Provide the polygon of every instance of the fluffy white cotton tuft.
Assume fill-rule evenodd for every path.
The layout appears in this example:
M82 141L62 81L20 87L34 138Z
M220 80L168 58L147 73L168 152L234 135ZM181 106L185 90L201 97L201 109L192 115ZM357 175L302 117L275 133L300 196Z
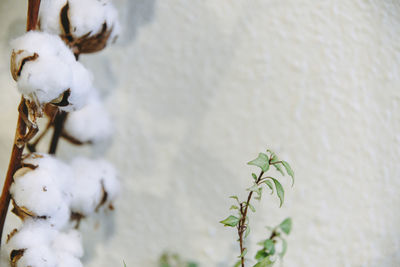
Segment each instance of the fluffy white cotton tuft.
M92 214L98 207L110 204L116 197L120 189L115 168L110 164L103 160L96 160L80 157L72 161L71 165L75 172L75 177L73 189L73 197L71 205L71 210L86 216Z
M74 39L77 39L87 35L89 37L99 33L103 30L103 24L106 24L108 30L112 30L109 41L112 41L119 33L120 29L120 25L118 21L118 13L111 0L68 0L68 17L70 26L68 30ZM40 26L41 30L55 34L61 35L65 35L66 33L62 25L61 14L61 10L66 6L67 2L66 0L42 0L42 2L39 16L40 20Z
M62 253L68 254L72 256L77 258L81 258L83 255L83 250L81 236L80 232L79 232L75 230L70 230L67 232L59 232L55 237L52 244L52 249L57 252Z
M71 182L73 173L69 166L49 155L35 154L24 160L25 164L31 164L38 167L32 170L26 167L17 171L14 177L14 182L10 188L10 192L14 201L19 208L23 208L29 211L34 216L44 219L57 229L61 229L68 223L70 216L70 211L69 207L71 199Z
M68 253L56 253L57 259L58 259L58 263L57 267L83 267L83 265L79 259L75 257Z
M33 247L26 250L24 252L23 256L18 261L17 267L58 267L57 258L52 252L51 249L47 246L36 246L38 247Z
M66 134L83 143L90 142L95 143L110 139L113 132L113 126L109 114L106 110L100 99L97 95L92 95L88 102L86 106L79 110L69 114L66 121L64 125L64 129Z
M41 32L31 31L12 41L11 44L13 50L11 68L13 76L17 83L19 91L27 98L36 103L39 107L47 103L61 100L64 93L70 90L70 95L68 99L69 105L62 108L68 111L77 109L83 106L86 102L92 86L92 75L84 68L82 64L76 61L74 55L70 50L58 36Z

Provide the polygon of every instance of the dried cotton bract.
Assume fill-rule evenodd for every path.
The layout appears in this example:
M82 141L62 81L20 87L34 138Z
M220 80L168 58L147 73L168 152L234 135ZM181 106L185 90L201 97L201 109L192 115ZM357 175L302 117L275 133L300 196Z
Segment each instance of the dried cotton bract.
M25 98L36 104L36 107L40 109L47 103L52 103L58 106L63 110L70 111L78 109L85 105L88 98L92 90L92 75L82 64L76 61L74 56L71 51L58 36L40 32L31 31L12 41L11 72L13 77L17 82L18 89L23 94Z
M109 42L113 42L119 33L120 27L117 17L117 11L110 0L42 0L39 18L39 26L42 31L60 35L65 42L72 48L75 54L96 52L102 50Z

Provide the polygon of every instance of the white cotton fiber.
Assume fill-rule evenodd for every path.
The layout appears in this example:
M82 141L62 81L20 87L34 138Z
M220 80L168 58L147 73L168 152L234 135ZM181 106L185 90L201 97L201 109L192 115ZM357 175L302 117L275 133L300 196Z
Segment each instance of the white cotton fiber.
M40 153L33 153L28 157L23 160L23 164L30 164L38 167L34 170L38 170L45 171L52 175L53 181L56 184L69 204L71 197L71 188L72 184L71 181L74 174L70 166L62 161L51 155Z
M68 253L56 253L58 263L57 267L83 267L83 265L80 260L76 257Z
M81 236L80 232L79 232L75 230L70 230L67 232L61 232L57 233L53 241L52 246L53 251L70 255L79 258L83 256L83 250Z
M57 262L57 258L52 252L50 248L46 246L36 246L38 247L33 247L26 250L24 253L23 257L18 260L17 267L56 267L58 266Z
M68 11L70 27L70 32L74 39L77 39L88 34L91 36L101 32L105 22L107 26L107 30L113 30L109 39L111 41L119 34L120 26L118 20L118 13L110 0L69 0L69 13ZM67 2L66 0L42 0L42 3L40 13L40 26L41 30L56 34L63 35L65 33L61 24L60 12Z
M119 191L119 184L116 176L116 172L112 165L103 160L94 160L81 157L75 159L70 163L75 172L75 177L73 191L73 197L71 205L71 210L85 215L91 215L101 203L104 197L103 186L107 194L107 200L105 204L109 203L114 200Z
M82 64L76 61L74 55L70 50L58 36L41 32L31 31L18 38L11 42L13 51L11 68L14 78L16 79L19 91L27 98L35 102L39 107L54 100L58 99L69 89L70 91L69 106L61 108L67 111L78 109L83 106L86 102L92 86L92 75L84 68ZM33 60L26 60L29 56L33 56L38 55ZM21 71L18 69L23 65Z
M73 111L78 110L85 106L91 97L93 93L94 89L92 84L93 82L93 76L90 71L85 68L80 62L75 62L72 66L72 77L71 94L68 100L71 104L65 107L60 107L60 109L69 112Z
M97 95L93 94L89 100L86 106L79 110L69 114L66 121L64 125L64 129L67 134L77 140L83 143L90 142L95 143L100 142L106 140L110 138L113 132L113 127L110 116L100 99Z
M59 35L62 33L62 27L60 19L60 12L62 8L66 5L67 1L68 0L42 0L40 5L39 14L39 21L40 29L43 31L54 34Z

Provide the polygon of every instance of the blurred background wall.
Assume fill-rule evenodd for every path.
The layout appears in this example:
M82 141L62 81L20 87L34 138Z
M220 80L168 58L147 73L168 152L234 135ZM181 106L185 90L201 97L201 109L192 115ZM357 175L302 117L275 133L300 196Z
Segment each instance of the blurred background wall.
M204 267L231 267L237 253L235 230L225 228L217 222L227 216L231 201L228 196L237 193L244 197L246 188L251 184L251 172L256 170L244 164L266 148L271 148L292 164L297 176L294 188L290 188L289 178L282 179L286 192L286 203L279 210L277 197L265 194L262 201L255 204L258 212L250 217L252 230L249 240L250 256L258 249L255 244L269 233L263 226L276 224L288 216L292 216L294 225L284 266L330 267L345 266L400 266L400 149L400 2L393 0L350 0L332 1L296 0L191 0L116 0L125 32L117 44L98 54L83 56L81 61L94 71L96 82L114 119L116 131L113 142L106 148L77 148L61 142L60 153L66 159L77 153L95 154L101 152L119 169L124 191L116 205L116 211L104 221L92 220L83 224L86 254L85 267L122 266L123 259L129 267L155 267L158 257L166 250L180 253L183 257L197 261ZM0 0L0 76L2 95L0 99L0 172L5 174L14 133L19 97L9 71L9 40L24 32L26 5L25 0ZM10 216L8 230L18 220Z

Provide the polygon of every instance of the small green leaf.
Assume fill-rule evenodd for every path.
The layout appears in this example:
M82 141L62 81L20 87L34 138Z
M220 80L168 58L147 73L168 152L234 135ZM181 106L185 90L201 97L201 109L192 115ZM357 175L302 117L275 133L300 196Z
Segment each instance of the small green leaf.
M282 257L286 254L287 248L287 241L284 239L282 239L282 250L279 254L279 257L282 258L284 258Z
M292 187L294 184L294 172L289 164L290 163L285 162L287 161L282 161L282 164L286 170L287 173L290 177L291 175L292 181Z
M241 258L244 257L247 253L247 248L244 248L244 249L240 256L237 257Z
M239 267L241 264L241 260L239 260L235 263L234 267Z
M248 236L250 232L250 228L248 224L246 227L245 235L244 238L248 238L246 237Z
M263 182L271 189L271 194L275 193L274 192L274 188L272 182L270 180L267 180Z
M235 205L232 205L230 208L230 210L239 209L239 207Z
M261 261L254 265L253 267L269 267L273 266L274 262L275 261L271 261L270 257L268 256L266 257Z
M235 194L234 196L231 196L228 198L235 199L239 205L240 203L239 199Z
M268 171L269 167L269 159L267 155L263 153L259 153L258 157L255 159L247 163L249 165L253 165L261 168L263 172L264 172Z
M281 176L285 176L285 174L281 166L280 167L280 163L276 163L278 164L273 164L273 165L276 169L278 171L283 175Z
M263 245L267 252L267 253L271 255L274 254L275 250L274 248L274 244L273 240L269 239L265 240Z
M286 218L279 226L284 233L288 235L290 233L292 226L292 222L291 218Z
M254 185L246 190L254 192L255 192L258 196L254 198L259 200L261 199L262 191L262 187L260 187L256 184L254 184Z
M258 262L262 262L260 261L264 260L264 258L268 256L268 253L265 252L265 249L262 249L258 251L257 252L255 256L255 258Z
M235 227L239 222L239 218L238 218L234 216L230 215L229 217L224 220L220 221L221 224L224 224L224 226Z
M258 178L256 174L254 173L252 173L252 176L254 180L257 180Z
M252 211L252 212L256 212L255 208L254 207L254 206L249 203L248 205L249 207Z
M277 194L280 200L280 207L281 207L284 201L284 191L282 186L279 182L279 181L274 178L271 178L273 181L274 182Z

